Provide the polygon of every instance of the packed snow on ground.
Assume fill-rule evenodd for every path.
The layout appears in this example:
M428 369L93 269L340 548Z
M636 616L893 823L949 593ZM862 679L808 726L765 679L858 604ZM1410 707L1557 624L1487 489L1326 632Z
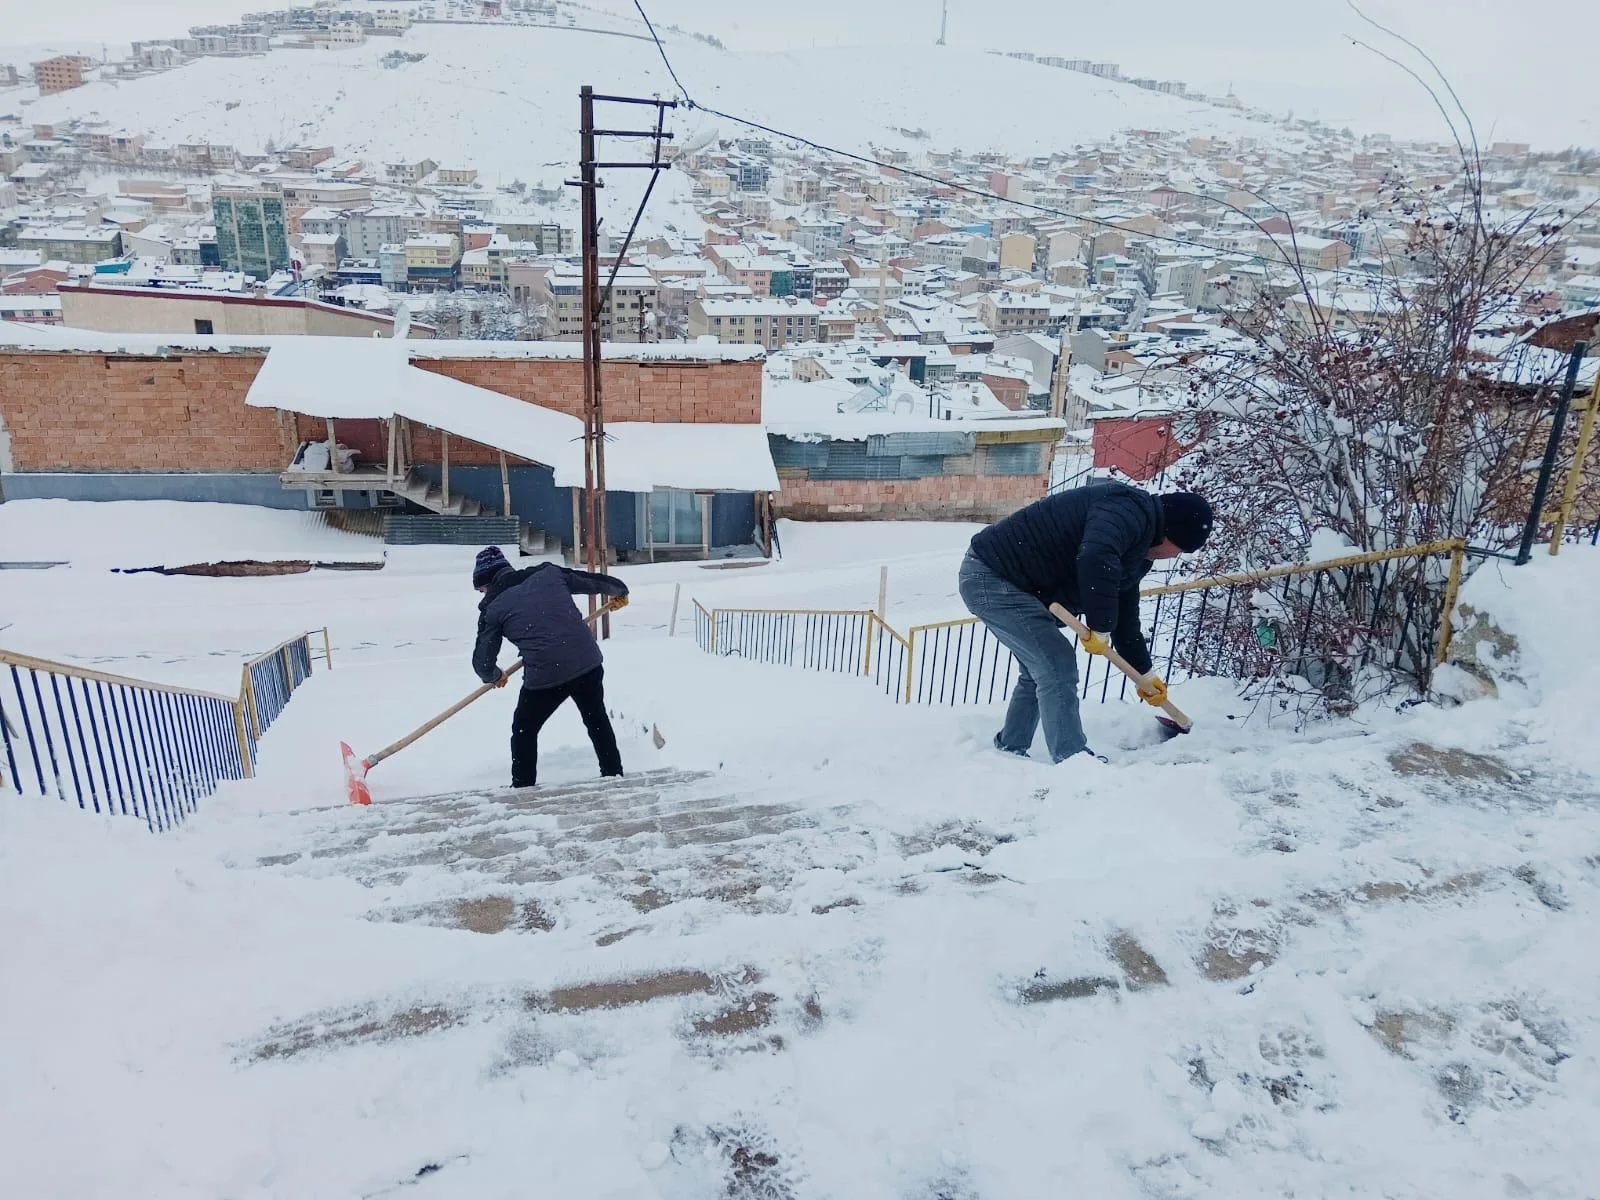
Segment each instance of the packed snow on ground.
M159 501L118 501L87 503L48 499L25 499L0 505L0 561L54 562L124 569L234 560L288 560L320 558L381 560L384 548L373 539L331 528L320 512L300 512L222 503Z
M684 564L618 568L635 595L607 645L607 689L631 777L620 790L592 788L593 759L570 707L546 727L540 794L477 795L504 782L512 691L497 692L371 772L372 809L344 806L335 743L381 746L471 689L471 548L393 548L383 572L224 581L57 571L0 573L0 611L32 645L110 642L178 669L325 622L333 632L333 670L314 674L262 742L259 779L227 786L170 836L42 800L0 802L0 920L7 950L0 1014L0 1149L12 1193L41 1197L588 1196L618 1198L1150 1196L1574 1197L1593 1193L1592 1133L1600 1122L1600 973L1591 946L1600 904L1600 751L1583 726L1598 642L1587 601L1600 581L1600 554L1578 548L1523 568L1481 567L1462 598L1518 638L1479 651L1501 680L1498 699L1370 713L1296 734L1264 727L1217 682L1174 689L1198 719L1194 735L1158 744L1142 708L1091 705L1089 733L1111 763L1013 761L989 749L997 711L896 707L863 680L706 656L694 647L688 605L870 606L885 563L896 605L960 616L953 580L970 526L784 526L785 561L739 571Z

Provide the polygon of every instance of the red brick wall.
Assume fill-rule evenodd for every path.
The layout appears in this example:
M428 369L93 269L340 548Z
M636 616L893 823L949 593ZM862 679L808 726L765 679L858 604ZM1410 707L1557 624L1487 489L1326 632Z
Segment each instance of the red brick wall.
M708 423L759 423L763 362L757 361L712 364L607 362L602 372L606 420ZM491 359L418 359L418 367L579 417L583 414L583 364L579 361Z
M992 521L1044 496L1047 476L950 476L898 481L860 480L825 481L784 479L774 505L778 516L809 520L914 519Z
M210 470L282 470L292 450L273 410L250 408L243 401L264 358L258 353L213 353L145 358L97 353L0 352L0 422L11 442L11 470ZM760 420L761 361L716 364L611 362L604 370L608 420L754 423ZM579 416L582 412L582 364L575 361L473 359L419 361L422 367ZM496 451L452 438L451 460L464 465L498 463ZM370 443L377 453L367 461L384 461L375 422L351 420L347 444ZM415 462L438 462L438 435L418 429L414 435ZM321 439L326 427L320 419L300 417L294 422L299 439Z
M262 361L260 355L207 355L166 358L113 357L102 354L0 353L0 418L10 438L14 470L243 470L281 468L286 461L276 412L245 407L243 398Z

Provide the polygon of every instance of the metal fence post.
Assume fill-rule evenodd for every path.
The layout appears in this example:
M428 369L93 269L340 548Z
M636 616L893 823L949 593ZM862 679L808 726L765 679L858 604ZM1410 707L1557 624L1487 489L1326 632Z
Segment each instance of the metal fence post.
M1452 554L1440 623L1435 661L1435 665L1444 664L1453 634L1453 613L1462 577L1466 548L1464 540Z
M1586 462L1595 426L1597 411L1600 407L1600 377L1591 386L1588 403L1585 407L1574 457L1564 486L1561 504L1554 524L1550 546L1550 554L1554 556L1558 554L1565 529L1570 518Z
M1515 563L1522 566L1530 560L1532 548L1541 521L1555 463L1582 360L1587 350L1587 342L1579 341L1573 345L1566 375L1553 419L1550 433Z
M255 740L259 740L262 731L259 716L251 667L247 664L242 668L241 689L241 701L247 706L252 735Z
M245 710L247 701L242 691L240 698L232 707L233 715L241 765L241 778L250 779L254 777L253 758L250 748L250 740L247 733Z

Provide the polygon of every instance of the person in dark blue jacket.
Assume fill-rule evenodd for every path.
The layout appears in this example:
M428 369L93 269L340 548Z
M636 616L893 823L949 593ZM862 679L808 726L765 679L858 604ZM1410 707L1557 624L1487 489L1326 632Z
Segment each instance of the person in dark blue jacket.
M1090 654L1104 654L1112 645L1135 668L1148 675L1153 664L1139 624L1139 583L1154 561L1200 550L1211 532L1213 515L1207 500L1193 493L1150 494L1122 483L1107 481L1067 490L1034 503L985 528L973 537L960 571L959 590L966 605L1016 657L1020 669L1003 728L995 739L996 748L1026 757L1042 721L1048 750L1054 763L1089 750L1080 720L1076 654L1048 607L1053 602L1082 617L1092 634L1081 643ZM1138 691L1147 702L1158 706L1166 697L1166 684L1152 675Z
M523 685L513 719L511 743L513 788L536 786L538 734L551 715L569 697L576 704L596 753L602 777L623 775L620 753L604 702L602 653L571 597L578 593L625 599L629 588L615 577L563 568L551 562L516 571L497 547L489 547L477 554L472 585L483 595L472 665L481 681L504 686L508 678L496 663L503 638L515 644L523 663Z

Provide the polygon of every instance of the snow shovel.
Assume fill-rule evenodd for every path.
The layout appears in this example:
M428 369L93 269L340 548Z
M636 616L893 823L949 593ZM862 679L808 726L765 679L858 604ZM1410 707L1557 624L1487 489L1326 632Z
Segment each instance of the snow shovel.
M348 797L351 803L370 806L372 799L365 775L374 766L407 747L435 728L502 684L498 680L481 686L401 739L363 759L358 759L348 743L340 742ZM616 597L608 600L583 620L591 624L603 615L623 607L627 602L626 597ZM503 672L503 677L508 678L523 668L523 661L519 659Z
M1193 721L1169 699L1163 701L1160 706L1166 715L1157 717L1166 737L1170 738L1191 732ZM1091 632L1083 622L1058 603L1052 603L1048 610L1082 640ZM1105 657L1137 685L1144 683L1148 677L1138 671L1113 648L1108 647Z

